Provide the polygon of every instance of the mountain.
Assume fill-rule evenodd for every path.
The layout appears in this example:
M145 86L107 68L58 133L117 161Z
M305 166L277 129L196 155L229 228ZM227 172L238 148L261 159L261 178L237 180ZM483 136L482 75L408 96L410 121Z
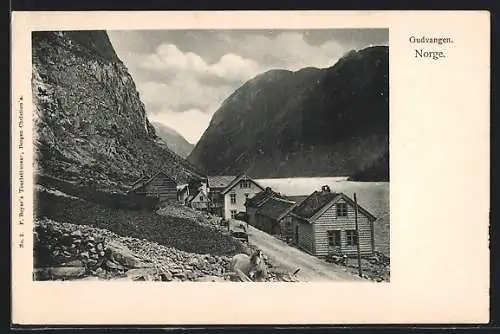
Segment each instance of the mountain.
M187 159L208 174L235 174L245 171L253 177L336 176L350 176L361 172L366 168L373 168L374 162L381 161L381 171L388 170L388 159L381 158L388 153L389 122L388 99L389 94L388 79L388 48L384 46L375 46L356 51L351 51L340 59L331 67L323 69L308 67L295 72L284 70L272 70L259 75L245 83L226 99L214 115L207 129Z
M144 174L150 174L160 169L166 171L180 182L185 182L199 176L197 171L185 160L171 151L157 136L154 128L147 119L144 105L141 101L133 80L124 64L119 59L105 31L66 31L64 32L35 32L32 36L32 91L33 95L36 157L35 166L36 173L55 177L80 184L111 188L122 189Z
M194 147L194 145L190 143L179 133L175 130L161 123L157 122L150 123L154 126L157 136L164 140L168 148L180 156L186 158L190 153Z

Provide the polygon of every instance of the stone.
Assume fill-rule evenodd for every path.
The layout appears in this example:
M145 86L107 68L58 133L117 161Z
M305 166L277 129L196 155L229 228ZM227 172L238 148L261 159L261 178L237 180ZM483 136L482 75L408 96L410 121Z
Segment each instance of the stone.
M110 259L111 259L120 264L129 268L140 268L144 266L141 260L133 253L128 249L122 245L118 243L114 242L109 242L107 249Z
M71 235L73 237L82 237L82 231L80 230L76 230L72 232Z
M143 278L143 280L151 280L156 274L157 276L157 271L153 268L138 268L136 269L131 269L129 270L125 273L126 277L131 278L129 279L135 280Z
M84 258L88 259L89 257L89 253L87 252L82 252L81 254L80 252L80 257L83 258Z
M125 270L126 268L120 264L110 260L106 260L104 264L106 268L114 270Z
M161 281L172 281L173 277L171 273L168 271L163 271L160 275Z
M37 275L40 277L44 277L44 279L55 280L68 280L85 276L86 272L85 267L48 267L42 268L37 269Z
M68 267L83 267L84 265L83 261L78 259L77 259L62 263L61 266Z

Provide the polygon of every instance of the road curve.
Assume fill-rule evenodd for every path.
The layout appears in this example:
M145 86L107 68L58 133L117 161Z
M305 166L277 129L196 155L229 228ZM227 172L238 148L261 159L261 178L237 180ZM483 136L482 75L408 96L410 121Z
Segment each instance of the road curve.
M264 232L257 229L252 226L248 225L249 243L261 249L270 260L274 266L289 272L293 272L300 267L300 271L295 275L299 280L307 282L332 281L348 281L365 280L346 271L346 269L340 266L326 262L320 259L288 245L284 242Z

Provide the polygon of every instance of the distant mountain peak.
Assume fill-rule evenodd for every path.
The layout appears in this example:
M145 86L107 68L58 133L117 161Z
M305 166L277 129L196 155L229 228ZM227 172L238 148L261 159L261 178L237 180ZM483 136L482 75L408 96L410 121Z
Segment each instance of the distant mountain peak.
M194 145L190 143L178 132L174 129L162 123L153 121L152 124L154 126L157 136L162 139L170 150L184 158L186 158L191 152L194 147Z

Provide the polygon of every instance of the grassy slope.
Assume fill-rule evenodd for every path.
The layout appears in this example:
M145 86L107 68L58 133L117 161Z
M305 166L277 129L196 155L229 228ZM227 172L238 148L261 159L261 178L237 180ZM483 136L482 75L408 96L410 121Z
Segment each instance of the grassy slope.
M36 204L36 216L41 217L46 217L57 221L71 223L79 225L88 225L109 230L119 235L149 240L165 246L172 247L185 251L194 253L220 255L232 255L244 251L242 244L230 237L222 235L218 232L208 227L202 226L188 219L161 216L151 212L112 208L82 200L58 196L44 192L38 192Z

